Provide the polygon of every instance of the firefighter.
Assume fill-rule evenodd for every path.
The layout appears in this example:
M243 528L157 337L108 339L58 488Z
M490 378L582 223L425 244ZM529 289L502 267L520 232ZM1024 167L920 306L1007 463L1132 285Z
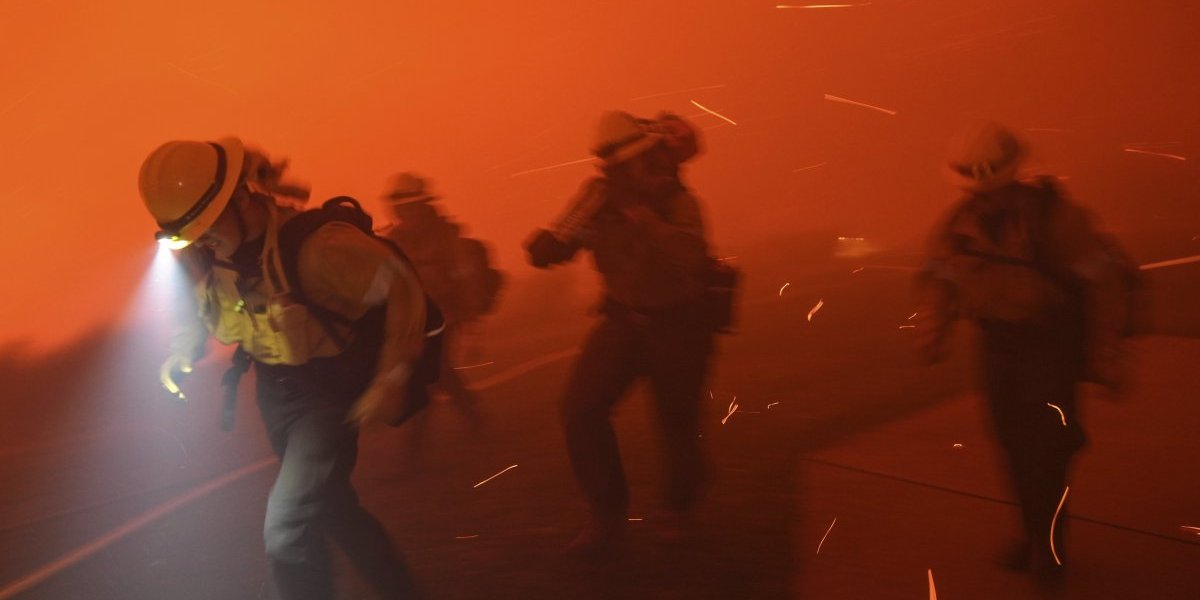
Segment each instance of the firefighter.
M463 382L455 367L465 356L468 332L485 316L494 310L504 277L491 264L488 248L483 242L463 235L461 227L443 214L437 204L438 197L429 192L427 180L413 173L401 172L391 178L383 200L389 211L393 222L380 233L399 246L412 261L427 292L445 316L446 328L444 335L446 356L437 386L469 414L475 417L474 395Z
M1027 153L1025 144L1006 127L989 121L970 125L952 144L947 172L964 194L932 232L926 261L917 279L921 300L917 319L918 349L926 364L943 359L951 326L959 316L973 321L981 331L984 394L992 425L1004 454L1021 513L1022 537L1002 560L1007 567L1032 570L1038 582L1059 582L1065 554L1063 530L1070 462L1086 441L1079 415L1077 383L1088 380L1119 390L1123 380L1121 276L1123 268L1108 239L1095 229L1090 213L1064 196L1053 177L1021 182L1016 177Z
M332 599L334 594L330 541L342 549L366 582L385 598L409 597L414 588L406 566L378 520L361 505L349 479L357 456L358 428L378 422L396 422L404 416L412 372L422 356L428 305L414 272L396 253L348 221L329 221L298 239L294 226L305 213L286 206L284 195L297 192L279 180L285 164L272 164L263 153L249 150L235 137L210 142L172 140L153 151L140 168L140 197L160 229L157 238L179 250L191 268L198 320L180 329L162 371L164 386L181 396L172 374L189 371L209 338L238 346L237 354L254 366L258 404L270 442L280 461L280 471L268 497L264 533L265 546L277 594L284 599Z
M570 261L580 249L590 249L605 288L600 321L587 337L563 395L562 412L568 455L576 478L590 506L590 521L566 548L570 554L592 557L616 550L626 528L629 496L611 418L612 409L639 377L649 379L665 442L667 471L665 520L669 537L687 533L679 526L696 503L705 478L700 436L701 398L714 345L714 322L706 299L708 275L712 265L698 201L679 178L679 164L699 151L694 129L674 115L662 115L657 121L641 120L625 112L611 111L600 117L593 151L600 164L601 176L587 180L565 215L550 228L536 231L525 245L532 265L542 268Z

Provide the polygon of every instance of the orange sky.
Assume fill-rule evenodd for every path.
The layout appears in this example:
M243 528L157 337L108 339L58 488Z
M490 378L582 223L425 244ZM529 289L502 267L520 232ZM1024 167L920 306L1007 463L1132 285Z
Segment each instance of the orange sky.
M522 171L586 157L592 121L603 108L621 108L648 115L664 108L692 116L706 131L709 151L690 168L689 179L704 200L717 244L734 250L747 240L824 229L897 243L913 240L953 196L937 170L946 138L969 117L993 117L1025 130L1035 146L1034 167L1068 176L1071 191L1119 231L1196 224L1200 124L1199 3L1159 0L1128 2L1069 0L881 0L847 9L776 9L774 2L457 2L297 3L212 0L187 6L151 1L3 3L0 8L0 200L3 211L4 294L0 298L0 347L19 341L50 348L122 313L148 263L153 226L136 197L136 174L142 158L163 140L233 135L292 160L294 174L314 184L315 198L348 193L373 203L389 173L403 169L426 173L471 233L495 241L503 266L520 274L519 242L529 230L550 220L590 168L587 164L515 176ZM825 101L827 93L895 110L896 115ZM736 127L701 113L688 100L695 100L736 120ZM1123 151L1131 145L1183 156L1187 161Z

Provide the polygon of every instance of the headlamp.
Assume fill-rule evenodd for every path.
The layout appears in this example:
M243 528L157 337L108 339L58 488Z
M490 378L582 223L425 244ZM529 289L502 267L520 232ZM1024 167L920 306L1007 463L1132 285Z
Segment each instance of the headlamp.
M190 241L183 239L178 234L162 230L155 233L155 239L160 245L164 246L170 250L179 250L188 246Z

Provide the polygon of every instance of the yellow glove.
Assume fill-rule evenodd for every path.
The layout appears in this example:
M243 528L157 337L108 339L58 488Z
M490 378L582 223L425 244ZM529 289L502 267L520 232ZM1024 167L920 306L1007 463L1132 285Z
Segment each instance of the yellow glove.
M185 355L179 354L173 354L164 362L160 368L160 382L164 389L174 397L182 401L186 401L186 397L178 384L177 379L181 379L183 375L190 374L193 370L193 363L191 358Z

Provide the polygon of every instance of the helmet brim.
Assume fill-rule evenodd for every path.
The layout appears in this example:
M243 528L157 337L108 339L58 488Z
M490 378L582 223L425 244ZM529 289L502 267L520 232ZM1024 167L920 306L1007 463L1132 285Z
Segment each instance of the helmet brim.
M604 166L612 166L620 164L642 154L660 144L664 139L663 135L656 133L647 133L634 141L618 148L609 155L600 159Z

